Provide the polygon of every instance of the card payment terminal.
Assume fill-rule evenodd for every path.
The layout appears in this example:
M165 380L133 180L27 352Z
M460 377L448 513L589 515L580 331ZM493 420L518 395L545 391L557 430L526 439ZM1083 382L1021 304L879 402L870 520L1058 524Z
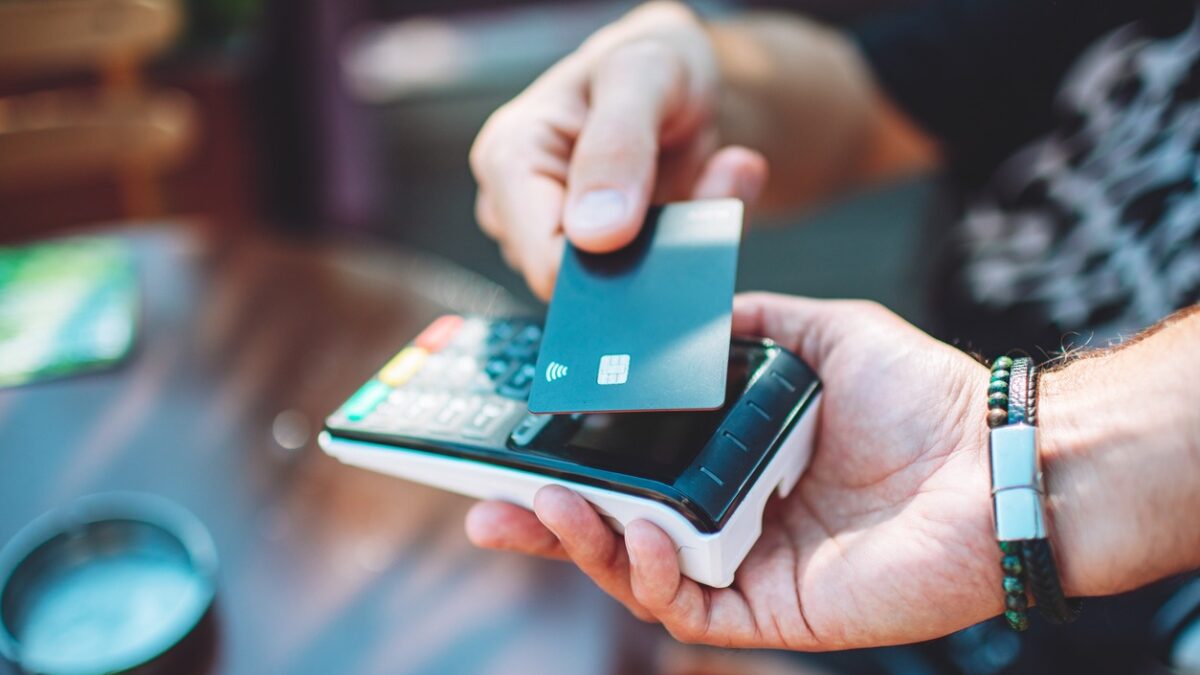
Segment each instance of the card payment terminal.
M726 587L761 531L762 512L772 492L786 497L807 465L812 449L821 385L812 370L792 353L767 340L735 338L731 341L725 406L715 411L541 415L529 414L525 404L534 376L557 380L569 387L571 372L561 366L535 371L542 324L533 319L489 319L448 315L433 322L327 419L319 441L326 452L344 462L477 498L504 500L530 508L536 491L549 483L567 486L588 500L619 533L628 522L642 517L663 528L678 546L681 569L689 577L711 586ZM577 377L597 377L597 372L580 372Z

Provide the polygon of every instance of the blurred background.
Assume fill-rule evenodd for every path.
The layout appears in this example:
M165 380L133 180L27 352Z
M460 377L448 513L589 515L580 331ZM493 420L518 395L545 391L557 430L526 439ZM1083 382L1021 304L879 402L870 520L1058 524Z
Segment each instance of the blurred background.
M391 243L437 253L497 281L526 302L533 299L473 223L473 183L465 160L471 141L488 114L594 30L636 4L628 1L564 2L285 0L6 0L0 4L0 240L44 236L98 222L169 215L202 216L207 226L223 231L262 228L299 236L320 235ZM854 198L821 213L782 217L780 225L805 224L805 228L761 228L746 239L740 286L810 294L877 298L913 320L921 321L921 297L911 261L921 239L917 227L929 190L919 183ZM909 0L800 0L784 4L833 22L848 22L878 8ZM720 15L752 3L714 1L695 3L704 14ZM853 274L845 273L851 256L858 261Z
M539 312L539 305L476 225L467 151L486 117L594 31L637 4L626 0L488 2L483 0L0 0L0 545L39 515L89 493L128 489L163 496L191 511L211 533L221 564L199 649L162 673L647 673L702 675L840 672L875 673L1166 672L1146 662L1147 638L1123 628L1191 625L1192 646L1200 643L1200 582L1147 592L1153 602L1096 603L1070 633L1036 629L1022 641L993 621L934 644L806 659L788 653L739 653L678 645L658 628L639 623L567 565L472 549L460 530L470 500L337 464L315 445L322 420L432 318L446 312ZM817 296L875 298L920 326L928 326L926 224L940 207L935 176L844 197L817 212L785 214L753 223L742 247L738 287ZM912 0L703 0L691 4L712 18L751 7L784 6L839 25ZM46 248L35 244L73 234L96 236ZM3 595L0 620L19 603Z

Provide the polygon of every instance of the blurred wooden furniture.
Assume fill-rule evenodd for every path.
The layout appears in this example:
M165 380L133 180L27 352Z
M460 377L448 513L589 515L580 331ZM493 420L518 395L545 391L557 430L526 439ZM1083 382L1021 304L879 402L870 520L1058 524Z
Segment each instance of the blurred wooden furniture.
M196 137L197 117L190 100L180 92L149 90L142 81L142 65L169 46L179 33L183 14L178 0L6 0L0 3L0 81L34 81L72 73L93 73L98 76L96 86L21 93L0 98L0 186L7 191L75 181L98 175L115 177L127 216L154 216L163 210L159 177L182 160Z
M558 675L648 672L648 664L629 660L647 652L640 641L664 635L659 629L637 622L569 565L474 549L461 530L468 499L340 464L322 453L314 442L323 418L426 323L445 311L512 312L512 302L502 289L461 268L426 257L387 249L322 246L259 238L209 239L188 227L141 224L121 234L133 245L144 290L141 335L131 360L115 371L0 391L0 543L40 513L85 494L115 490L150 492L180 503L207 524L220 555L214 654L194 672L242 674L507 673Z

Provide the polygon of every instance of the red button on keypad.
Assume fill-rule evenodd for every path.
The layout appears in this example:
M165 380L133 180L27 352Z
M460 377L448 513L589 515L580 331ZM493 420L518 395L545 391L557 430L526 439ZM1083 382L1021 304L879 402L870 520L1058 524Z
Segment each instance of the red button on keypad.
M463 317L456 315L446 315L437 319L428 326L422 332L414 341L415 345L431 352L436 352L445 346L455 335L463 324Z

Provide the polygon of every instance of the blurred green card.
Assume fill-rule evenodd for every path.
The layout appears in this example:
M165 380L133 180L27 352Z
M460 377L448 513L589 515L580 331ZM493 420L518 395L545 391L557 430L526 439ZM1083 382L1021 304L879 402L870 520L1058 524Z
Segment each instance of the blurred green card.
M120 361L131 349L136 333L138 298L137 276L131 253L121 241L101 238L79 237L15 248L0 248L0 386L9 386L106 367Z

